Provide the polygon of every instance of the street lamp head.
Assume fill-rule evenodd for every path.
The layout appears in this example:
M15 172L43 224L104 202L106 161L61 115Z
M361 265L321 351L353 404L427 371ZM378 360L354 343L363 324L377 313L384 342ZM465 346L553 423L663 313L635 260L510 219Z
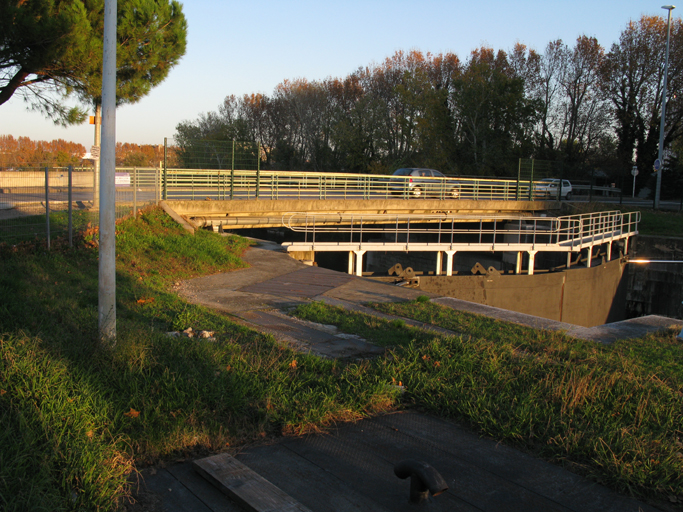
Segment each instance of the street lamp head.
M668 11L675 9L675 6L673 5L666 5L661 7L663 9L670 10Z

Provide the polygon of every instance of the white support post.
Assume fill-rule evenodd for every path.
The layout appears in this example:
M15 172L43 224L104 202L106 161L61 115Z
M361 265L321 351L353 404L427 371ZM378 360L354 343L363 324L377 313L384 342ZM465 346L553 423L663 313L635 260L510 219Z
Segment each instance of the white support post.
M522 270L523 252L519 251L518 250L517 255L515 270L515 274L521 274Z
M349 251L348 256L348 273L349 275L353 275L354 271L354 253L353 251Z
M446 276L452 276L453 274L453 260L454 254L458 251L446 251L447 258L446 269Z
M443 254L441 251L437 251L436 254L436 274L437 276L442 274Z
M366 251L364 250L360 250L358 251L354 251L356 255L356 265L355 272L356 276L362 277L363 260L363 256Z
M528 275L533 275L534 273L535 255L538 251L534 250L532 251L527 251L529 255L528 270Z
M587 249L587 254L586 267L589 268L591 267L592 255L592 251L593 247L591 246L590 245Z
M628 249L629 237L626 237L624 240L624 256L626 257L628 254Z
M611 261L612 243L613 242L608 242L607 245L607 260L608 262Z
M566 266L568 270L571 266L571 262L573 253L572 252L568 252L567 255L567 262Z

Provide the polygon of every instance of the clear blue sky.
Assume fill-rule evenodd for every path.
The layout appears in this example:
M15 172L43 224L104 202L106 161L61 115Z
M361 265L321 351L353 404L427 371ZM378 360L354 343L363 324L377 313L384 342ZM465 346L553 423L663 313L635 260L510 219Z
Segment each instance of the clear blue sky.
M638 19L644 14L666 16L659 3L630 0L490 0L482 4L460 0L350 0L333 2L322 0L252 0L248 2L193 0L184 3L184 12L188 22L188 45L186 54L163 83L137 104L124 106L117 110L117 141L144 144L162 144L164 137L172 138L178 122L196 119L200 113L216 110L226 96L260 92L270 95L277 84L286 79L301 78L320 80L329 77L344 77L360 67L380 62L398 50L416 49L434 54L452 52L465 61L471 50L484 44L495 49L510 50L517 41L542 52L549 41L560 38L570 45L582 34L595 37L608 51L630 19ZM21 97L15 97L0 107L0 135L27 136L39 140L65 139L91 146L93 139L93 126L87 125L65 128L56 126L36 113L27 111ZM683 13L683 5L672 14Z

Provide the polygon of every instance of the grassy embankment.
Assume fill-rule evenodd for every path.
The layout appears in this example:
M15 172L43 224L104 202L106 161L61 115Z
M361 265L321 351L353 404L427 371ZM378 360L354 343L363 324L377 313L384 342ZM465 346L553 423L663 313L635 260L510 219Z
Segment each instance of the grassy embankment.
M130 472L146 464L211 451L270 435L318 428L332 421L352 419L387 408L394 402L396 390L364 366L342 364L292 352L270 338L239 326L212 311L185 303L170 291L175 281L191 276L229 270L244 266L238 256L248 244L240 237L225 238L205 231L191 237L159 210L151 210L136 221L129 219L117 225L117 345L109 348L97 343L97 255L94 230L86 231L74 249L55 247L46 253L42 243L0 247L0 509L4 511L45 510L114 510L130 491L126 482ZM170 338L164 333L189 327L215 331L216 342L193 338Z
M677 212L657 211L646 209L641 209L641 221L639 225L639 233L646 235L660 236L665 237L670 236L683 237L683 212Z
M301 306L294 313L304 319L337 326L344 332L358 334L375 343L392 347L388 356L367 364L382 379L401 383L406 387L402 403L420 407L429 412L464 422L481 433L570 468L622 492L683 505L683 344L675 340L677 330L608 346L569 338L560 333L536 330L454 310L420 300L406 303L373 304L379 311L434 324L463 334L451 337L434 335L408 326L400 319L391 322L318 303Z
M219 450L265 436L301 432L403 405L413 405L466 422L481 432L574 467L622 491L663 499L683 497L681 478L681 347L672 340L674 334L606 347L569 341L560 335L526 330L476 317L461 325L443 325L469 334L463 337L443 338L409 328L401 321L388 323L313 305L299 312L332 323L353 322L341 329L355 331L378 343L395 345L390 356L363 363L332 361L294 353L265 336L236 325L212 311L183 302L172 291L173 282L187 277L239 268L246 242L238 237L224 238L205 231L189 236L157 209L123 222L117 228L118 341L113 348L97 344L97 255L93 230L86 230L73 250L59 245L47 253L40 243L0 247L0 510L113 510L130 490L126 481L131 471L146 464ZM186 328L215 330L216 341L167 337L166 331ZM434 305L417 303L400 314L428 310ZM392 384L402 380L408 391L401 396Z
M666 237L683 237L683 212L659 210L621 205L610 203L565 203L566 214L573 214L620 210L624 212L641 211L641 221L638 227L639 234Z

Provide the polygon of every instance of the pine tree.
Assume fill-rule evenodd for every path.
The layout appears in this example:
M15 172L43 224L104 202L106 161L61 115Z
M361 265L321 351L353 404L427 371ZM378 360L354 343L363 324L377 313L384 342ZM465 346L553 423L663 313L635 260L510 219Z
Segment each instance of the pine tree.
M31 108L41 111L48 117L61 124L83 122L86 112L81 108L68 108L63 104L66 98L74 96L90 107L100 104L102 63L102 38L104 18L104 0L0 0L0 105L6 102L16 93L22 94ZM187 25L180 3L175 0L118 0L117 104L136 102L165 79L169 71L185 53Z

